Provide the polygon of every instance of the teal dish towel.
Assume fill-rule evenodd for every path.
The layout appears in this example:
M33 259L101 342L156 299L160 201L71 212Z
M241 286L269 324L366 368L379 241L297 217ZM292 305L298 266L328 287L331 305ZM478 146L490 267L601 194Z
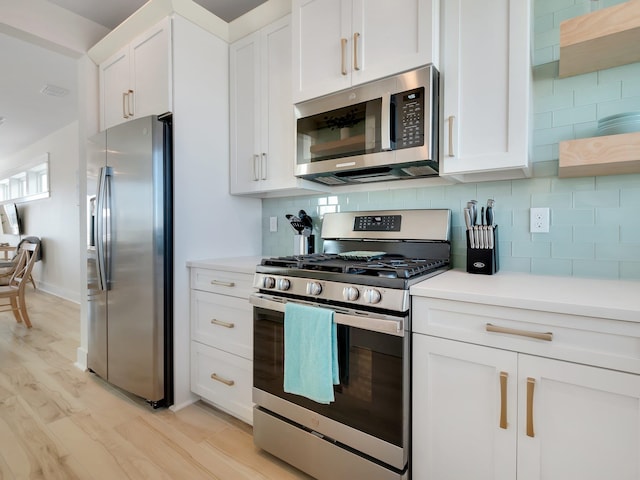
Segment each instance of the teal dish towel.
M304 396L319 403L328 404L335 400L333 386L339 384L339 377L337 353L337 328L333 318L334 314L333 310L302 305L289 302L285 305L284 332L284 392Z

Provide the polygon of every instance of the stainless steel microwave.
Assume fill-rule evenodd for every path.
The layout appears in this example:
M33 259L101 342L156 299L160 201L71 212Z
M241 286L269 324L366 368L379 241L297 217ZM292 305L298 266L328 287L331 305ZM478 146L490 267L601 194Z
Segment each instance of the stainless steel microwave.
M438 163L439 73L431 64L420 68L295 105L296 125L296 176L328 185L359 184L370 182L438 176Z

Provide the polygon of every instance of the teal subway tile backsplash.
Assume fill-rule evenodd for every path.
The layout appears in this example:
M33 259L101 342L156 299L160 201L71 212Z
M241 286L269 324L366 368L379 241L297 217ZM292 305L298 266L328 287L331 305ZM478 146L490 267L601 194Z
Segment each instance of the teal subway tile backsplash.
M597 121L597 109L595 104L583 106L559 110L552 112L552 126L556 127L570 125L577 123Z
M610 115L631 111L640 111L640 62L562 79L558 78L559 24L565 18L621 3L625 0L534 0L533 69L533 136L531 140L533 168L533 177L529 179L420 187L409 186L397 189L350 192L348 187L330 195L324 195L263 199L263 254L267 256L291 254L293 250L293 230L283 215L305 209L313 219L317 250L322 248L320 237L323 214L328 211L422 208L447 208L452 210L452 255L454 267L464 269L466 264L466 248L462 210L469 199L477 199L482 205L489 197L496 200L495 216L499 229L500 270L553 275L640 280L640 223L636 219L637 207L640 203L640 174L596 177L557 178L559 141L593 136L597 128L597 120ZM551 214L550 233L529 233L529 211L530 207L549 207ZM269 232L270 216L278 216L278 232Z
M595 259L595 243L582 243L570 241L559 241L553 243L551 255L553 258L568 259ZM589 240L588 238L583 240Z
M618 262L606 261L580 260L574 260L572 265L573 269L573 276L602 278L611 279L621 278L620 273L620 266ZM631 277L627 277L629 280Z
M593 87L583 87L574 91L575 106L596 105L599 103L608 102L621 99L621 81L613 82L614 83L599 84Z

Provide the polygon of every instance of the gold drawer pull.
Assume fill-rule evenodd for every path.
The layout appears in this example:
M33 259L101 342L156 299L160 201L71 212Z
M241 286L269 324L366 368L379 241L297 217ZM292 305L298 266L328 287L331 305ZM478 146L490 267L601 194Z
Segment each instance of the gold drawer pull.
M526 417L526 435L530 437L534 437L533 416L533 402L535 383L535 379L528 376L527 381L527 394Z
M347 74L346 61L346 51L347 41L349 41L345 38L341 38L341 74L344 76L348 75Z
M209 282L213 285L229 287L233 287L235 286L235 282L225 281L214 279Z
M211 379L215 380L224 384L228 386L232 386L236 383L232 380L229 380L221 377L216 374L217 373L212 373L211 375Z
M448 117L449 123L449 139L448 137L449 143L448 141L449 149L448 155L449 157L453 157L455 156L454 151L454 141L453 137L454 133L454 127L453 129L455 116L450 116Z
M507 429L507 386L508 372L500 372L500 381L501 401L500 418L500 422L499 426L503 429Z
M214 319L212 319L210 323L216 325L231 329L235 327L235 325L234 323L226 322L220 320Z
M354 68L356 71L360 70L358 59L358 42L360 35L359 31L353 34L353 64Z
M552 341L553 337L553 332L535 332L523 330L504 327L496 326L490 323L486 323L486 332L501 333L522 336L536 339L548 341Z

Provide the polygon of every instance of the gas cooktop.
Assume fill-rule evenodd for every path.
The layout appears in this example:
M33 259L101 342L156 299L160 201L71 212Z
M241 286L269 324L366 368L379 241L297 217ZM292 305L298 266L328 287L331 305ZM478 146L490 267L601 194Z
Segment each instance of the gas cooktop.
M334 254L313 254L307 255L275 257L262 260L261 265L269 267L278 267L290 275L314 277L314 272L326 272L341 273L353 275L365 275L377 277L408 279L426 274L448 265L448 259L432 259L408 258L395 254L388 254L381 252L374 255L366 255L360 255Z

